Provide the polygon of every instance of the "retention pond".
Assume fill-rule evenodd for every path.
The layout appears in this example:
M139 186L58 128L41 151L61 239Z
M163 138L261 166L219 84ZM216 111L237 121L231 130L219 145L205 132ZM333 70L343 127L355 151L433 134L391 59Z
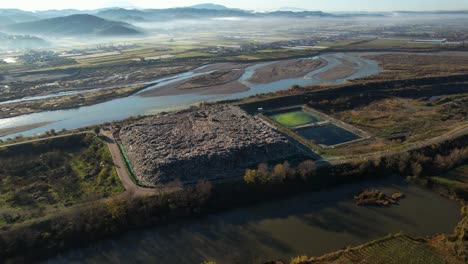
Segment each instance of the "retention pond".
M354 140L360 137L349 131L339 127L333 124L327 124L329 125L324 125L312 127L301 128L297 130L297 133L309 140L313 140L315 143L329 146L343 143Z

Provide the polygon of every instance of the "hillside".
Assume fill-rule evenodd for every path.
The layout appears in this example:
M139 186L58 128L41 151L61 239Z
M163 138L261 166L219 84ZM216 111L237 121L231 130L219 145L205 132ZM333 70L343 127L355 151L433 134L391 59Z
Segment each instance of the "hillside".
M131 35L137 35L142 33L139 31L130 24L119 22L111 21L91 15L85 14L77 14L75 15L39 20L39 21L20 23L11 25L6 27L6 30L13 33L28 34L47 35L71 36L84 35L126 36Z
M29 11L25 11L17 9L0 9L0 21L4 21L6 23L3 23L4 25L9 24L27 22L33 21L39 19L39 17L34 13Z

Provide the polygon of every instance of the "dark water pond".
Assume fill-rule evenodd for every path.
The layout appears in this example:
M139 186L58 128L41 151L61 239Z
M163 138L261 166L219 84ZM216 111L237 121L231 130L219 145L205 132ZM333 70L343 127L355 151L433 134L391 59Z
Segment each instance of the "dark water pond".
M451 233L460 218L460 210L456 203L442 197L435 193L417 186L409 185L400 178L389 178L382 180L342 186L325 191L303 194L284 200L271 202L219 213L196 219L179 222L146 230L131 232L115 239L96 243L80 249L75 249L48 260L49 263L199 263L204 259L214 260L218 263L258 263L262 261L280 258L287 260L292 256L303 254L312 255L319 255L351 245L355 245L393 233L402 231L413 236L424 236L439 233ZM354 204L353 195L364 188L377 187L389 194L402 191L407 197L401 200L399 205L386 208L374 207L361 207Z
M357 139L360 137L351 132L332 124L328 124L330 125L326 125L314 127L309 127L297 130L297 133L306 138L314 141L318 144L328 145L327 146L339 144Z

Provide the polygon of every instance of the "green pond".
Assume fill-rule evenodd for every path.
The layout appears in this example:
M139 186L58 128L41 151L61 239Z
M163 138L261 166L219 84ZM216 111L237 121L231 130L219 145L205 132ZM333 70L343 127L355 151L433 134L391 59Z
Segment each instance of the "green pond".
M283 125L289 127L293 127L317 122L319 119L311 114L301 109L301 110L286 111L271 115L270 118Z

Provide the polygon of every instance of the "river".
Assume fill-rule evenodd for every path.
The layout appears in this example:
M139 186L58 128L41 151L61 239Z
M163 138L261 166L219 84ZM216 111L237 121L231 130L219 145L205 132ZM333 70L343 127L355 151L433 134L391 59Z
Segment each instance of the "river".
M218 263L260 263L267 260L282 259L288 261L290 257L305 254L311 256L316 256L350 246L354 246L392 233L403 232L416 237L431 236L438 233L452 233L455 226L460 219L460 208L456 203L440 196L435 193L417 186L407 184L404 180L397 177L346 185L324 191L302 194L291 198L218 213L195 219L182 221L145 230L130 232L114 239L95 243L82 248L70 250L45 262L50 264L71 263L199 263L203 260L214 260ZM352 196L367 187L376 187L390 194L394 192L403 192L406 196L398 205L386 208L376 207L363 207L355 205Z
M348 54L336 53L319 56L329 62L326 66L309 73L302 78L294 78L263 84L252 84L247 81L257 69L270 63L259 63L247 68L239 81L250 88L248 91L230 94L222 94L204 95L190 94L170 96L148 97L139 96L138 93L129 97L121 98L89 106L65 110L57 110L23 115L15 117L0 119L0 129L24 126L40 123L49 124L40 127L9 135L0 138L5 139L20 135L29 136L41 133L53 129L57 131L63 129L74 129L86 126L107 122L122 120L132 116L153 114L163 111L184 108L201 101L215 101L244 98L252 95L288 89L292 85L334 84L343 83L350 79L354 79L375 74L381 71L377 62L356 57ZM357 71L349 77L331 81L322 80L316 75L336 67L341 63L341 59L349 60L357 65ZM149 82L155 84L144 90L157 89L162 86L198 75L194 70L171 77L159 79ZM33 100L33 97L26 100Z

